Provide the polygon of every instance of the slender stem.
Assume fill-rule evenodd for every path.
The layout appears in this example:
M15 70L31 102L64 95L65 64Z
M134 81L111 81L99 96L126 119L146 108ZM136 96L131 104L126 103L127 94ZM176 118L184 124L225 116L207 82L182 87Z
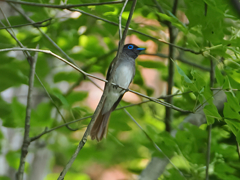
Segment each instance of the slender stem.
M240 149L238 141L236 139L237 152L239 160L240 160Z
M31 51L40 52L44 53L49 54L59 59L85 75L102 81L107 82L108 82L107 80L100 78L91 74L87 73L81 69L80 69L63 58L58 55L57 55L49 50L32 49L30 48L7 48L5 49L0 49L0 52L11 51ZM148 99L162 105L173 108L175 110L185 113L192 113L192 111L182 109L175 106L166 102L160 101L159 99L153 98L135 91L118 86L120 88L124 89L125 91L129 91L133 93ZM112 85L116 85L115 83L111 83Z
M34 141L38 139L43 135L51 132L54 130L58 129L62 127L64 127L70 124L74 123L90 118L94 117L92 116L87 116L76 120L65 123L61 125L55 127L51 129L45 128L45 130L43 132L36 136L31 138L31 141ZM113 111L115 111L120 110L124 108L127 108L143 104L144 103L152 102L150 100L146 100L136 104L132 104L121 107L118 108ZM178 94L174 94L170 95L171 96L177 96L188 93L191 93L191 91L187 91L189 92L186 92ZM157 99L165 99L169 97L169 96L161 96Z
M190 49L175 45L176 44L172 44L163 40L149 35L133 29L132 28L128 28L128 30L144 36L156 41L159 42L169 45L172 45L174 47L184 51L193 53L194 54L202 54L204 50L196 51ZM76 11L86 15L92 17L96 19L98 19L113 25L115 26L119 26L119 24L108 20L97 16L86 12L78 9L71 8L67 9L71 11ZM125 26L121 26L124 28L125 28Z
M25 165L25 160L28 152L28 148L30 144L31 141L30 140L29 134L30 130L30 126L31 110L31 105L32 93L34 84L34 80L35 70L37 58L35 57L33 58L31 58L30 65L29 85L28 92L27 103L26 112L25 125L23 142L21 150L21 154L20 163L18 170L16 174L16 179L19 180L23 180L24 169Z
M103 5L110 4L117 4L125 2L125 0L119 1L102 2L100 3L90 3L80 4L64 5L59 5L43 4L31 2L20 1L12 0L3 0L6 2L17 4L27 5L40 7L53 8L62 9L66 9L76 7L93 6ZM0 0L0 1L4 1L2 0Z
M211 123L208 127L208 133L207 148L206 163L206 178L204 179L209 180L209 167L210 163L211 147L211 135L212 125ZM210 79L210 87L213 87L214 83L215 73L214 71L215 67L214 62L211 58L210 62L211 64Z
M158 151L165 156L165 157L174 168L178 171L181 176L185 176L183 174L174 164L169 158L161 149L152 139L148 134L140 125L133 117L126 109L123 109L127 115L131 118L134 123L140 128L147 138L153 145L157 150Z
M173 60L175 59L174 47L171 45L169 45L168 65L168 80L167 95L171 95L174 84L174 80L175 68ZM166 131L170 132L171 130L172 112L172 108L166 106L165 111L165 127ZM168 26L170 39L170 43L173 44L174 44L175 40L177 35L176 28L172 26L173 25L169 22L168 21ZM172 10L172 12L175 16L177 7L178 1L178 0L175 0L174 3ZM166 99L166 102L172 104L173 102L173 101L172 97L170 97Z
M201 66L203 65L197 64L195 63L185 59L182 55L180 55L174 59L176 60L192 66L200 69L206 71L210 71L210 68L206 66ZM153 54L149 53L142 53L145 55L153 56L157 56L163 58L168 58L168 55L167 55L160 53Z
M126 0L124 3L124 4L119 15L119 38L122 39L122 20L121 22L122 18L122 14L128 2L128 0Z
M49 19L45 19L45 20L32 23L29 23L17 25L10 26L0 27L0 30L3 29L15 28L20 27L27 26L31 25L37 27L45 27L49 25L50 25L52 18L47 18ZM42 24L45 22L49 22L45 24L46 25Z

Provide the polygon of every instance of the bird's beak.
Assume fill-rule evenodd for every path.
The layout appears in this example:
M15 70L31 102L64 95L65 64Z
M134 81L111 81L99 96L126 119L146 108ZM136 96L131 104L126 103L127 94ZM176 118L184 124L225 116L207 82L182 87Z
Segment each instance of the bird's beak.
M147 49L145 48L137 48L138 51L141 51Z

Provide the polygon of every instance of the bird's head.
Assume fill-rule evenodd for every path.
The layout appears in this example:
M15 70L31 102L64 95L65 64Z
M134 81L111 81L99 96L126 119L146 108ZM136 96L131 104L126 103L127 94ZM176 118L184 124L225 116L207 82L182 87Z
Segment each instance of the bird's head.
M134 59L136 59L139 54L142 50L145 50L145 48L140 48L137 46L133 44L127 44L125 45L124 45L123 49L123 53L125 53L129 56Z

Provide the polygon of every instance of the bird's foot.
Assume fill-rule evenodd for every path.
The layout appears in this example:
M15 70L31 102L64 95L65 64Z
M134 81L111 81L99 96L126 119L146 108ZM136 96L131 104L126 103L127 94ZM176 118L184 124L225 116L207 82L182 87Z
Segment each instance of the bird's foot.
M117 84L113 85L113 87L117 89L117 88L121 87Z

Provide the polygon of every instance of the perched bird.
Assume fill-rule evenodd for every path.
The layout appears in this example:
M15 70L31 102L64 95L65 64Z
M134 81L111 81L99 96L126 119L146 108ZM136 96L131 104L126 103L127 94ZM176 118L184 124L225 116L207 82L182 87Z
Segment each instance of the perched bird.
M100 111L90 131L90 135L92 140L97 139L95 140L99 141L106 135L107 131L106 131L108 126L110 114L117 106L121 100L123 96L126 91L119 87L122 87L126 89L127 89L132 81L135 74L135 60L141 51L145 49L146 48L140 48L137 46L133 44L126 44L123 48L122 52L119 57L119 62L115 72L112 72L113 67L113 63L111 63L107 73L107 78L105 79L109 80L110 76L113 76L113 83L117 84L116 85L106 86L106 83L105 86L104 91L106 91L107 95L103 103L102 109Z

